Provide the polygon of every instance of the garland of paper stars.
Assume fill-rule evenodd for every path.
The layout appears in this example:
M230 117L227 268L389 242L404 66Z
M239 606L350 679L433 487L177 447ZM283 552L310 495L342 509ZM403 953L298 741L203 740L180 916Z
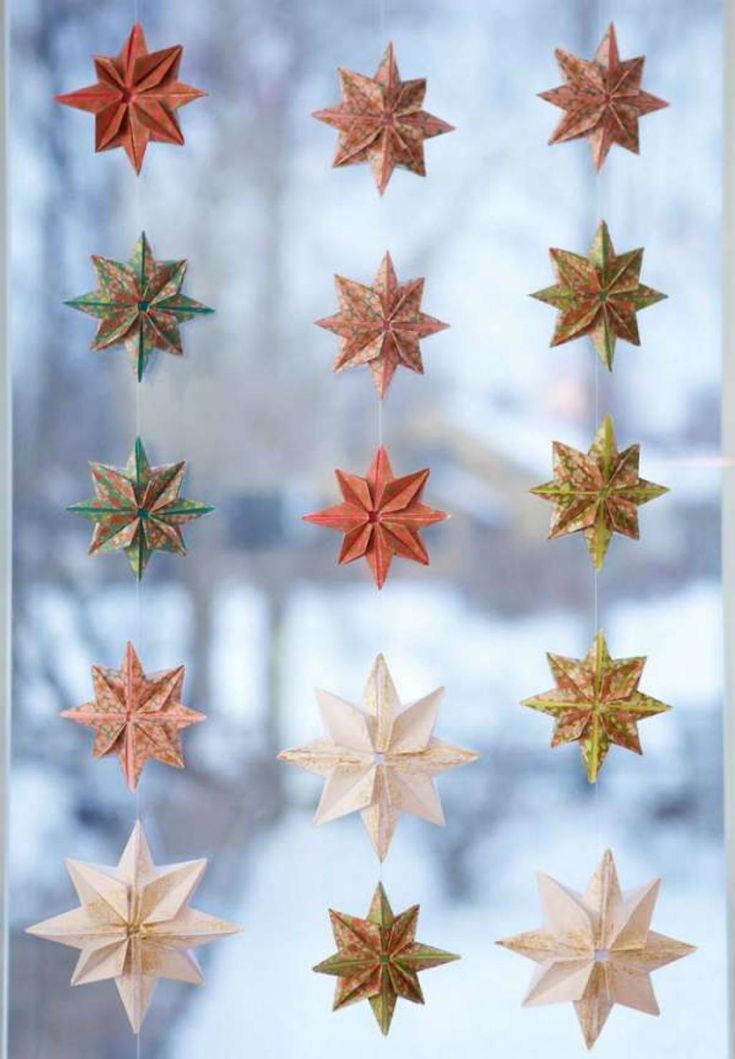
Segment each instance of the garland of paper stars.
M534 961L538 968L523 1003L527 1006L573 1002L587 1048L593 1048L614 1005L619 1004L650 1014L659 1014L649 973L694 951L692 947L650 930L659 880L625 895L620 889L612 853L608 850L584 893L576 893L540 872L538 882L545 920L543 928L501 941L501 945ZM523 705L549 715L554 721L552 747L578 741L588 782L595 784L611 746L642 753L638 723L671 708L639 689L646 657L612 658L602 630L596 629L592 645L584 659L548 654L555 687L525 699ZM595 572L595 623L597 627L597 579L613 535L639 538L638 507L664 494L668 489L639 477L639 445L619 450L611 416L605 415L586 453L556 440L553 444L553 479L530 491L553 505L549 539L578 533L583 536ZM532 296L558 310L551 347L588 336L601 363L612 372L618 339L640 346L637 314L666 296L641 282L642 248L616 253L606 222L601 219L588 254L550 249L555 283ZM614 143L638 153L638 119L668 104L642 90L643 57L620 61L615 31L611 23L591 62L558 49L556 55L566 84L540 96L566 112L550 140L551 144L584 137L590 141L594 166L598 174Z
M80 906L28 928L29 933L80 950L71 985L114 980L133 1032L139 1033L159 977L200 985L204 978L191 949L239 931L234 925L191 907L189 902L206 868L206 860L156 867L140 820L138 786L144 768L150 760L183 769L182 731L206 719L205 715L183 703L184 665L148 674L133 643L127 642L120 668L92 665L92 699L62 712L62 716L94 731L93 757L117 756L127 788L136 794L136 821L117 866L101 867L70 859L66 863ZM144 232L126 262L93 255L96 289L66 303L98 320L91 350L126 349L138 388L157 351L182 356L181 324L213 311L182 292L188 264L185 260L158 261ZM58 102L94 113L96 151L122 147L139 175L149 142L184 144L176 112L183 105L205 94L177 80L183 49L178 45L149 53L141 24L135 23L118 57L94 56L98 83L58 98ZM139 582L154 552L187 553L181 527L214 509L181 496L186 461L153 466L138 435L124 467L91 462L94 496L68 508L92 522L91 556L122 550ZM140 590L137 601L140 626Z
M424 502L423 495L430 473L428 468L397 475L382 440L382 404L398 368L423 374L421 341L449 326L423 311L424 278L400 279L389 252L385 253L372 284L335 275L339 311L316 322L340 340L333 371L368 366L379 404L378 446L365 474L336 470L340 502L303 517L306 521L341 532L340 565L365 559L379 592L386 583L395 558L429 565L429 554L421 534L426 527L446 519L446 513ZM445 821L434 779L439 773L473 761L478 755L433 736L444 689L436 689L412 704L402 703L383 655L376 656L358 705L323 690L315 692L327 737L281 753L279 758L325 778L314 822L320 825L358 811L381 866L389 851L400 816L406 812L440 826ZM337 978L333 1009L367 999L383 1035L389 1032L398 998L424 1003L418 973L459 958L453 954L416 941L418 904L395 916L380 878L365 918L329 910L337 951L313 970ZM339 131L335 166L370 163L381 196L396 168L425 175L423 140L452 130L450 126L422 109L426 87L425 80L401 82L393 45L389 43L374 79L340 68L342 103L314 115Z

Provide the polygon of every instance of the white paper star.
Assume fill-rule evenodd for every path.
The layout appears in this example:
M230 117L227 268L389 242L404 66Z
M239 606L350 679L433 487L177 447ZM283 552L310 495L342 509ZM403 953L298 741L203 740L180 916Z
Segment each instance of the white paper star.
M538 873L538 886L545 919L543 928L503 940L499 944L532 960L539 965L523 1003L528 1006L573 1002L587 1047L592 1049L615 1003L654 1015L659 1012L649 973L695 951L694 947L649 930L660 886L659 879L625 894L621 893L612 853L607 850L584 895L574 892L543 873Z
M188 903L207 866L205 859L158 867L154 865L142 825L137 821L117 867L99 866L69 859L66 866L81 903L79 907L28 928L27 933L82 950L71 980L72 986L114 979L134 1033L139 1033L158 978L167 978L199 985L204 980L198 962L188 950L240 931L237 926L189 907Z
M433 732L444 688L437 689L413 704L402 706L383 656L379 654L368 677L360 708L328 692L316 690L317 701L330 738L313 742L303 747L281 752L279 758L327 778L315 818L315 824L322 824L359 810L375 851L381 861L386 857L401 812L409 813L439 825L444 825L444 817L433 777L444 771L477 760L477 753L434 739Z

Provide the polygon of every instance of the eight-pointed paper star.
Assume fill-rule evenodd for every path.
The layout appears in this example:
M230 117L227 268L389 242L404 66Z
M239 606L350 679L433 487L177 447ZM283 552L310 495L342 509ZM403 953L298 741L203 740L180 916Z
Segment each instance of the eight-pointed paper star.
M554 503L548 539L553 539L576 532L583 532L591 559L596 569L601 568L612 534L618 533L634 539L639 538L638 507L668 492L668 488L642 479L639 475L639 444L634 444L619 453L615 437L612 418L608 415L604 419L587 454L559 442L553 442L554 480L531 489L531 493Z
M444 689L440 688L412 704L402 705L383 656L378 654L366 683L360 708L328 692L317 690L317 701L330 738L315 741L303 747L281 752L279 758L327 778L315 818L315 824L325 823L359 810L375 851L381 862L386 857L401 812L409 813L439 825L445 824L441 804L433 779L442 772L476 760L476 753L436 739L433 734Z
M213 310L181 293L188 264L186 260L156 261L146 236L142 233L129 261L125 263L93 255L92 260L99 284L94 291L70 300L66 304L100 320L91 348L96 351L124 344L130 356L132 366L140 382L153 351L157 349L176 355L183 353L179 326L183 323Z
M550 346L554 347L589 334L601 362L612 371L617 338L622 339L636 346L641 345L636 313L662 300L668 296L640 283L640 275L644 250L640 248L619 255L615 253L606 223L602 221L597 229L588 257L553 248L549 252L557 281L555 285L536 292L531 296L559 310Z
M420 501L430 470L425 469L400 477L394 476L386 448L380 445L365 477L337 469L335 473L343 498L343 503L303 516L305 520L344 533L344 539L338 560L342 565L364 557L370 565L377 587L381 589L388 575L393 555L429 565L429 557L418 531L430 524L445 520L448 516L445 512L429 507Z
M587 1047L591 1048L597 1039L613 1006L618 1004L653 1015L659 1012L649 973L694 952L694 947L652 931L650 925L658 894L660 879L628 893L621 893L612 854L607 850L584 895L574 892L543 873L538 874L538 884L545 920L543 928L503 940L499 944L532 960L539 965L523 1003L528 1006L573 1002Z
M136 172L140 173L148 143L153 142L183 145L184 141L176 113L177 109L207 94L203 91L178 81L178 75L183 49L180 44L149 54L142 25L135 23L118 57L95 55L93 59L98 82L76 91L56 96L56 102L95 114L95 150L102 151L123 146Z
M620 61L614 25L611 23L597 50L593 61L586 61L561 49L556 50L555 55L566 83L559 87L539 94L541 98L566 111L548 143L553 144L588 137L595 169L600 170L612 145L616 143L634 153L639 153L639 117L668 106L667 102L641 90L644 56Z
M369 365L379 397L383 399L399 363L417 373L423 373L420 340L450 326L420 311L424 280L420 278L400 283L397 278L390 255L386 252L372 287L336 275L335 280L340 308L339 314L315 321L319 325L341 336L340 351L334 365L334 371L365 364Z
M95 524L89 550L91 556L124 549L134 573L141 578L153 551L160 550L185 555L186 551L180 525L214 511L212 507L179 496L187 466L186 461L154 467L150 466L141 438L137 438L125 468L120 469L93 462L89 464L96 496L70 506L67 510L81 515Z
M424 1004L424 999L417 973L460 959L457 955L417 942L415 938L420 907L415 905L395 917L382 884L378 884L367 917L363 919L331 910L329 914L338 952L312 969L317 972L338 977L333 1011L367 998L383 1035L388 1035L398 996L415 1003Z
M30 934L81 950L71 981L72 986L114 979L134 1033L138 1034L148 1008L158 978L166 978L198 985L204 980L197 960L189 950L240 931L239 927L189 906L189 901L206 869L207 861L203 859L158 867L154 865L142 825L137 821L117 867L99 866L69 859L66 866L81 906L27 928Z
M611 659L602 630L598 632L585 659L574 659L548 653L547 657L557 688L524 700L522 704L550 715L556 720L551 747L576 741L580 743L589 782L595 783L611 744L642 754L638 730L639 721L669 710L670 706L638 690L646 657Z
M96 735L93 751L95 758L117 753L125 780L130 790L135 790L145 763L151 758L177 768L184 768L181 731L190 725L205 720L205 715L182 704L181 699L185 671L183 666L146 675L132 644L128 642L121 670L93 665L92 674L95 699L76 708L63 711L62 716L94 730Z
M421 176L426 176L423 141L454 130L452 126L422 109L426 91L425 78L401 82L395 58L393 43L389 43L374 79L342 68L338 69L343 99L338 106L314 112L313 116L337 129L339 134L337 149L333 161L335 167L370 162L380 195L384 192L395 168L403 168Z

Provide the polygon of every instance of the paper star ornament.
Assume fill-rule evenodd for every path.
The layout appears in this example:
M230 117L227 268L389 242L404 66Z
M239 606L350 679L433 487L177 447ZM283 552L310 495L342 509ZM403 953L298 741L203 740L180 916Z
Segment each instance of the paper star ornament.
M146 235L142 233L129 261L125 263L93 255L92 261L97 277L98 286L95 290L66 302L70 306L96 318L99 322L91 349L96 351L121 345L128 351L133 369L140 382L154 349L177 355L183 354L180 325L198 316L208 314L214 310L181 293L188 265L186 260L156 261Z
M368 914L364 919L331 910L329 914L338 952L313 968L315 972L338 977L333 1011L367 998L383 1035L388 1035L398 997L421 1005L425 1002L417 973L460 959L457 955L417 942L415 938L420 907L416 905L395 917L383 887L380 883L375 892Z
M343 100L337 106L314 112L313 116L338 130L339 139L332 165L338 167L370 162L379 194L383 194L395 169L401 168L425 177L424 140L453 131L452 126L422 109L426 92L425 78L401 82L393 45L389 42L374 79L342 68L338 69Z
M604 419L587 454L559 442L553 442L553 480L531 489L531 493L554 504L551 520L549 540L577 532L583 533L594 568L601 569L613 532L635 539L639 539L638 507L668 492L668 488L645 480L639 477L639 445L634 444L619 453L612 419L608 414Z
M379 398L384 398L397 367L401 365L417 373L424 373L419 341L449 326L420 310L424 284L424 278L399 283L390 254L386 252L372 287L336 275L335 280L340 309L338 314L316 321L317 325L333 332L340 337L340 351L334 364L334 372L368 363Z
M124 551L136 576L140 579L153 552L159 550L185 556L186 550L180 526L213 511L212 507L180 497L180 493L187 465L185 460L174 464L151 467L141 439L136 437L134 448L125 467L120 469L93 462L89 464L96 496L70 506L67 510L81 515L95 524L88 554L96 555L118 550Z
M182 704L181 699L185 671L183 666L146 675L132 644L128 643L120 670L95 665L91 668L95 699L76 708L63 711L61 716L94 730L96 735L93 751L95 758L117 754L127 784L131 792L135 790L145 763L151 758L177 768L184 768L181 733L186 727L205 720L205 715Z
M364 557L370 566L377 587L381 589L387 578L394 555L429 566L429 557L420 535L420 529L449 517L444 512L421 503L423 493L430 471L425 469L400 477L394 476L386 448L379 446L365 478L338 468L335 473L343 498L342 503L305 516L303 520L340 531L345 536L337 562L345 564Z
M642 90L641 86L645 59L641 57L620 61L614 26L611 22L597 50L593 61L587 61L558 48L554 52L566 84L540 94L540 97L566 111L548 143L553 144L587 137L591 146L593 163L597 171L601 169L612 145L617 144L634 153L639 154L639 118L667 106L667 102Z
M551 746L555 747L572 742L580 743L589 783L595 782L611 745L616 745L642 755L637 722L670 710L670 706L638 690L646 660L644 656L612 660L602 630L598 632L585 659L574 659L552 654L546 655L557 687L551 690L524 700L522 704L550 715L556 721Z
M543 873L538 873L538 885L545 921L543 928L500 941L500 945L532 960L539 965L523 1003L528 1006L573 1002L586 1044L590 1049L597 1040L614 1005L618 1004L655 1016L659 1012L650 977L652 972L695 951L694 947L654 932L650 927L660 884L659 879L628 893L621 893L612 853L608 850L583 895L574 892Z
M135 23L118 57L97 55L93 57L98 82L73 92L56 96L57 102L92 113L95 117L95 148L97 152L123 147L136 172L140 173L149 141L183 146L184 140L176 110L207 93L177 80L183 49L179 44L149 54L142 25Z
M377 855L382 862L387 855L401 812L408 813L442 826L445 821L433 778L443 772L476 760L476 753L437 739L433 734L444 689L440 688L411 704L402 705L383 656L378 654L366 683L360 706L356 706L328 692L317 690L316 697L329 737L279 754L280 759L325 777L325 785L315 818L315 824L323 824L358 810Z
M65 862L81 906L27 928L30 934L81 950L71 982L73 986L114 979L133 1032L139 1033L159 977L200 985L204 981L198 962L189 950L241 931L239 927L193 908L188 904L207 866L205 859L158 867L154 864L142 825L137 821L117 867L98 866L70 859Z
M597 229L588 257L553 248L549 252L557 282L552 286L536 292L531 296L559 310L550 346L554 347L586 335L590 337L602 363L612 372L617 339L622 339L636 346L641 345L636 313L662 300L668 296L640 283L640 275L644 250L640 248L616 256L606 223L602 221Z

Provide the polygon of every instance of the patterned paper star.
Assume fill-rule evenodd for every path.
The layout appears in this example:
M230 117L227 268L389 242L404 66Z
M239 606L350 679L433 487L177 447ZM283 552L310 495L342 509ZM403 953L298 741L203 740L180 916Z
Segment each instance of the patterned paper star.
M334 372L368 363L379 398L384 398L396 369L400 364L417 373L424 373L419 343L422 339L445 329L448 325L420 311L424 282L422 278L399 283L390 255L386 252L372 287L336 275L335 280L340 308L339 313L317 321L317 325L340 335L340 351L334 365Z
M335 471L344 502L304 517L305 521L343 532L344 538L338 561L342 565L364 557L370 565L377 586L380 590L386 581L394 555L429 566L429 557L420 535L420 529L448 518L446 513L423 504L421 499L430 471L425 469L400 477L394 476L386 448L379 446L365 478L339 469Z
M433 734L444 689L440 688L412 704L402 705L383 656L378 654L366 683L360 708L328 692L317 690L316 696L329 737L296 749L281 752L278 758L325 777L325 785L315 818L315 824L322 824L359 810L377 856L382 861L387 855L401 812L409 813L439 825L444 825L442 806L434 784L435 775L478 759L476 753L436 739Z
M543 873L538 874L538 884L545 920L543 928L503 940L499 944L534 961L538 967L523 1003L528 1006L573 1002L587 1047L592 1048L603 1028L613 1006L617 1004L657 1016L659 1012L650 977L652 972L695 951L694 947L652 931L650 925L660 885L659 879L628 893L621 893L612 853L607 850L584 895L574 892Z
M554 53L566 83L559 87L539 94L541 98L561 108L566 112L551 137L550 144L587 137L591 145L593 162L596 170L600 170L612 145L617 144L634 153L639 154L639 117L668 106L667 102L642 90L641 86L645 59L641 57L620 61L614 25L611 23L597 50L593 61L586 61L558 48Z
M666 298L664 294L640 283L643 252L641 248L616 256L606 223L602 221L597 230L588 257L553 248L549 252L557 281L555 285L536 292L531 296L559 310L550 346L554 347L588 334L602 363L611 371L618 337L639 347L640 339L636 313Z
M187 465L186 461L151 468L141 438L136 438L134 448L124 470L93 462L90 466L96 496L70 506L67 510L83 516L95 524L88 554L95 555L124 549L134 573L141 578L153 551L160 550L185 556L186 552L180 525L214 511L212 507L180 497L180 492Z
M143 232L128 263L124 263L93 255L92 260L99 284L94 291L66 302L70 306L98 319L99 325L90 349L96 351L121 345L128 351L133 369L141 381L153 351L157 349L176 355L183 354L179 325L213 310L181 293L188 265L186 260L156 261L146 236Z
M27 928L30 934L80 950L80 954L71 982L73 986L114 979L133 1031L138 1033L145 1017L158 979L165 978L200 985L203 978L198 962L189 950L239 932L239 927L191 907L188 903L206 869L207 861L203 859L158 867L154 865L142 825L137 821L117 867L99 866L69 859L66 865L81 906Z
M403 168L421 176L426 176L423 140L453 131L453 127L422 109L426 91L425 78L401 82L395 58L393 43L389 43L374 79L342 68L338 69L343 100L335 107L316 111L313 116L338 130L339 139L332 165L336 167L370 162L379 193L383 194L395 168Z
M62 716L94 730L96 735L93 751L95 757L117 754L129 790L135 790L145 763L151 758L177 768L184 768L181 731L190 725L205 720L205 715L182 704L181 699L185 671L183 666L146 676L132 644L128 642L121 669L117 670L96 665L91 668L95 699L76 708L63 711Z
M609 415L604 418L587 455L558 441L553 443L554 480L531 489L531 493L553 503L549 540L576 532L583 533L591 559L596 569L601 569L613 532L635 539L639 539L638 507L668 492L668 488L642 479L639 475L639 444L634 444L619 453L612 420Z
M203 91L178 81L178 75L183 49L180 44L149 54L142 25L136 22L118 57L93 56L97 82L74 92L57 96L56 102L95 114L95 148L97 152L123 147L137 174L141 170L148 143L153 142L183 145L184 139L178 120L177 109L207 94Z
M638 689L646 657L611 659L602 630L598 632L585 659L574 659L552 654L547 655L557 688L524 700L522 704L548 714L556 720L551 747L576 741L580 743L589 782L595 783L611 744L642 754L637 722L672 708L653 697L642 694Z
M333 1011L367 998L383 1035L388 1035L398 997L402 997L414 1003L423 1004L424 999L417 973L460 959L456 955L415 941L420 906L415 905L397 916L393 914L382 884L378 884L367 917L363 919L331 910L329 914L338 952L312 969L316 972L338 977Z

